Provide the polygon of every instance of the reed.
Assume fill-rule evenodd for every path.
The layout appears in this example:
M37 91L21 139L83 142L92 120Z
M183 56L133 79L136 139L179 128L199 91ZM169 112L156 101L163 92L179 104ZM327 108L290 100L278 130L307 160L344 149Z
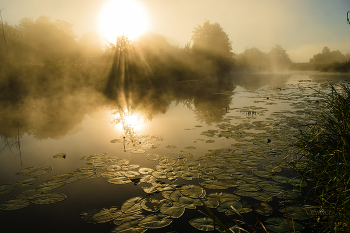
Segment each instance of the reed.
M296 171L301 175L308 185L310 192L305 198L306 203L319 209L323 214L316 214L312 220L311 227L314 232L350 232L350 166L350 89L348 85L340 84L341 90L337 91L334 85L330 85L330 94L323 94L326 101L325 107L312 117L310 124L307 129L301 132L301 137L299 143L299 149L295 152L296 160L292 163Z

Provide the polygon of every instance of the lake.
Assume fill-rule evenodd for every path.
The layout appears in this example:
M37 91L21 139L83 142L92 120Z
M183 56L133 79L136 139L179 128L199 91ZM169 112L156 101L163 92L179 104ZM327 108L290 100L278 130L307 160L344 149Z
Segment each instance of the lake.
M254 225L256 221L254 212L271 232L285 232L284 203L285 199L298 232L304 228L300 221L310 217L302 208L299 200L305 185L290 168L288 164L293 153L301 125L307 124L310 116L324 105L324 99L320 92L328 92L327 83L350 82L350 75L330 74L311 72L295 72L278 74L233 74L226 80L195 80L150 88L129 88L119 93L115 100L108 100L101 94L82 90L76 93L43 97L28 97L25 101L3 104L1 112L0 193L0 232L193 232L197 229L214 230L212 221L207 217L208 213L199 198L208 206L221 221L230 227L236 224L235 220L243 220L229 207L233 205L240 214Z

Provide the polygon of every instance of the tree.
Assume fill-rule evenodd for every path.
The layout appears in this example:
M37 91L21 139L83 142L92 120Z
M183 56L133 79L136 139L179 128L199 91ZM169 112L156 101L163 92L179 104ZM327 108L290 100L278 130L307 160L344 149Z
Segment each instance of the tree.
M324 47L322 50L322 52L314 55L313 58L310 59L310 63L317 64L325 64L334 62L338 62L343 61L347 59L348 58L339 51L340 50L335 51L331 51L328 47Z
M205 63L214 70L214 73L219 74L225 73L231 70L233 63L233 56L231 43L228 36L218 22L212 24L207 19L202 26L200 25L194 29L192 39L193 44L192 49L193 54L201 63Z
M291 64L292 62L289 56L286 52L280 45L276 44L277 45L273 46L268 54L270 61L271 65L270 63L272 69L284 69L288 68Z

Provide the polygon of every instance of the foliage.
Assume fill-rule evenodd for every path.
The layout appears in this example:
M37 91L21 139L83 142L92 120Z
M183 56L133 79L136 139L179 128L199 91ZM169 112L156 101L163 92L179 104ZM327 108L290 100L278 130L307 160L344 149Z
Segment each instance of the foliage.
M316 54L310 59L310 63L315 64L323 64L335 62L341 62L347 59L348 58L339 51L340 50L332 51L327 47L324 47L321 53Z
M270 67L274 70L285 69L289 68L292 62L289 56L286 52L280 45L276 44L277 45L273 46L268 54L270 63Z
M214 73L221 74L225 73L231 70L233 62L233 56L231 43L228 36L218 22L212 24L207 19L202 26L200 25L195 28L193 32L192 39L193 44L192 47L192 52L196 59L202 64L209 65L214 71Z
M349 186L350 182L349 165L350 143L350 91L349 86L343 84L341 85L343 93L339 93L331 84L331 94L325 96L327 103L326 107L315 116L311 121L315 123L310 124L307 130L302 132L302 136L299 144L300 150L296 153L300 156L294 164L295 168L306 181L309 187L312 192L306 201L313 204L329 214L321 217L316 222L314 228L319 228L324 231L345 232L349 232L350 200Z

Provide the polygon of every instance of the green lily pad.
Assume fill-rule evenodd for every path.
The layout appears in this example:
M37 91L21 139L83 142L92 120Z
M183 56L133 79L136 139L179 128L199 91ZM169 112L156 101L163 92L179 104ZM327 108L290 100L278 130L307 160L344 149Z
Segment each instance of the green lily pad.
M185 207L181 204L178 202L174 202L169 200L165 200L161 202L160 207L160 212L171 217L172 218L178 218L182 216L185 210Z
M192 146L187 146L183 148L187 149L196 149L196 147Z
M139 171L139 173L144 175L149 174L151 174L154 170L155 169L147 168L140 168Z
M228 201L220 204L217 208L218 211L221 212L225 212L226 215L233 215L239 213L242 209L242 204L240 202L236 201ZM235 208L233 210L231 207L231 206Z
M308 184L306 182L298 178L294 179L289 183L292 185L298 187L304 187Z
M60 153L56 154L52 157L55 158L64 158L65 160L66 156L66 153Z
M160 201L156 199L148 198L147 199L143 199L141 202L141 207L145 210L147 211L154 212L158 211L159 207L159 205Z
M189 198L191 197L187 197L181 196L183 197L180 197L178 202L186 208L189 209L196 209L196 206L201 206L202 204L202 203L199 199Z
M1 204L0 205L0 210L15 210L23 208L28 206L31 203L27 200L21 199L15 199L13 200L9 200L5 202L7 203Z
M17 188L29 186L37 182L38 178L36 177L32 177L34 178L31 178L19 181L14 184L14 188Z
M37 171L38 171L39 167L28 167L26 168L25 168L17 172L16 171L16 175L26 175L30 176L31 175Z
M228 187L228 185L223 182L216 180L206 180L205 182L201 182L200 185L206 188L211 189L227 189Z
M122 206L121 205L121 210L128 213L138 211L142 209L141 205L141 201L144 199L141 197L134 197L124 202Z
M262 188L259 185L255 184L241 184L243 185L239 185L237 188L240 190L246 191L248 192L252 192L260 190Z
M271 177L274 181L281 183L288 183L290 180L290 178L283 176L275 175Z
M207 196L217 199L220 203L222 203L228 201L239 201L241 198L238 196L234 194L228 193L224 193L220 192L222 193L212 193Z
M145 217L145 216L141 214L143 212L139 211L141 212L124 213L115 219L113 222L116 225L121 225L131 221L139 220L139 221Z
M143 227L138 226L138 225L140 221L139 219L135 219L137 220L133 220L120 225L112 229L113 230L109 233L142 233L146 231L147 229Z
M115 184L125 184L133 182L128 178L126 177L115 177L117 178L113 178L106 180L110 183Z
M64 174L60 174L53 176L52 176L45 180L45 183L49 183L47 182L54 183L58 183L63 182L67 180L76 174L70 173L66 173Z
M1 185L0 188L0 195L5 195L13 191L14 187L12 185L8 184L3 184L5 185Z
M149 229L155 229L164 227L170 225L172 221L173 220L169 219L169 216L162 214L152 214L154 215L150 215L141 220L138 225L141 227L143 227Z
M112 208L106 209L105 208L94 214L92 218L93 218L93 223L104 223L112 221L122 215L122 211L117 209L118 208L113 207Z
M213 231L214 229L214 222L211 218L199 217L201 218L196 218L189 221L190 224L195 228L201 231Z
M42 205L46 204L50 204L62 201L67 198L66 195L65 195L61 193L46 193L44 194L35 196L37 197L31 200L31 202L35 204Z
M182 186L180 189L181 194L184 196L186 196L192 198L198 198L202 196L204 191L203 188L200 187L196 185L185 185L187 186Z
M263 202L263 203L258 204L254 205L254 210L258 213L264 216L268 216L272 214L273 210L271 206L268 204Z
M288 226L287 219L283 218L272 217L265 220L265 227L270 230L277 233L282 232L280 233L289 232L293 232L295 228L295 231L300 231L304 229L304 226L300 223L296 221L290 221L290 225L291 227L288 231Z
M292 218L298 220L305 220L311 218L312 216L307 214L305 210L301 207L293 206L287 206L287 210L288 212L289 218ZM279 211L283 213L285 213L285 208L281 208ZM285 216L287 215L285 214L284 214Z

